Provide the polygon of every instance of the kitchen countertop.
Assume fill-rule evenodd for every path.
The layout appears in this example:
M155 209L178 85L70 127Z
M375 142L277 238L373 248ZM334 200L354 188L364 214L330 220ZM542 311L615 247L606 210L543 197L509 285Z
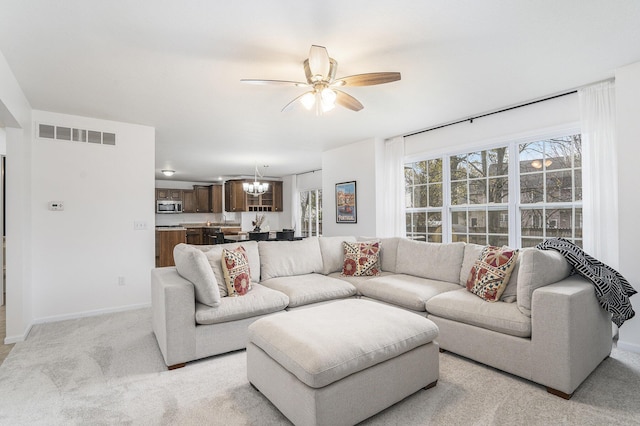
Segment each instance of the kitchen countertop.
M186 230L186 228L181 226L157 226L156 229L156 231L177 231Z
M181 223L180 226L182 226L186 228L220 228L239 227L242 225L239 223L217 223L211 222L210 224L204 223Z

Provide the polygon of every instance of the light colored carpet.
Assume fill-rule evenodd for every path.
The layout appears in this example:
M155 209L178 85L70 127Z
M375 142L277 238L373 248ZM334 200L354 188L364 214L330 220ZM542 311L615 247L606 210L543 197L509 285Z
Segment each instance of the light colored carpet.
M241 351L190 363L182 369L167 372L152 332L149 308L133 311L35 326L26 342L17 344L0 368L0 425L138 424L143 425L259 425L285 424L289 423L269 401L248 384L246 377L246 354ZM369 425L640 425L640 355L614 349L611 357L603 362L568 401L548 394L543 387L448 353L440 354L440 380L435 388L419 392L364 422Z

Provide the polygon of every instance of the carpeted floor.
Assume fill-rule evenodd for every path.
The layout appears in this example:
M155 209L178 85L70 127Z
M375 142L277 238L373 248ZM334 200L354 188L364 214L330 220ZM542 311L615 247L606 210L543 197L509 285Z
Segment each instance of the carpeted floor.
M149 308L134 311L35 326L27 340L16 345L0 368L0 425L140 424L145 425L270 425L289 423L269 401L249 385L246 378L246 354L241 351L190 363L185 368L167 372L152 332ZM540 386L448 353L440 354L440 380L435 388L417 393L364 422L371 425L640 425L640 354L615 350L581 386L569 402L551 395Z

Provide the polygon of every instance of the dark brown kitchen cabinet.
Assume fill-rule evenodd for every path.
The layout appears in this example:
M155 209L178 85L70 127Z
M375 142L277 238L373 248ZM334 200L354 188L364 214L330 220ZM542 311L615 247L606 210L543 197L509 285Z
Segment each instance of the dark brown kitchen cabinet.
M186 242L185 229L179 230L168 230L156 231L156 267L175 266L173 255L173 249L178 244Z
M196 203L195 212L198 213L209 213L211 210L210 202L211 196L211 190L210 186L194 185L195 197L195 205Z
M225 210L231 212L239 211L260 212L283 212L283 186L282 181L264 181L269 184L267 191L260 195L255 196L244 193L243 183L248 181L238 180L236 181L227 181L225 184Z
M183 190L179 189L160 188L156 188L156 200L160 200L181 201L182 199L182 194Z
M246 194L243 189L243 181L239 180L234 181L227 181L225 184L225 210L228 212L238 212L247 211L246 202Z
M210 188L210 197L211 203L210 213L222 213L222 196L223 198L222 189L222 185L212 185Z
M203 229L200 227L195 227L193 228L187 228L186 231L186 240L187 244L202 245L203 243Z
M273 181L271 183L273 190L273 212L283 212L283 185L282 181Z
M195 190L182 190L183 200L183 213L195 213L197 208L196 203L196 195Z

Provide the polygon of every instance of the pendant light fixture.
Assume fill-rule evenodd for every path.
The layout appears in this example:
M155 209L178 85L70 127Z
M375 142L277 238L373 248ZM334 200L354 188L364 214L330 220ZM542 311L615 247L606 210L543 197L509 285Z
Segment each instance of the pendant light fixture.
M256 164L254 171L254 182L252 183L247 182L243 183L243 190L248 194L254 196L258 196L264 193L268 190L268 183L262 183L258 182L257 177L259 174L258 169ZM260 175L262 179L262 177L264 176Z

